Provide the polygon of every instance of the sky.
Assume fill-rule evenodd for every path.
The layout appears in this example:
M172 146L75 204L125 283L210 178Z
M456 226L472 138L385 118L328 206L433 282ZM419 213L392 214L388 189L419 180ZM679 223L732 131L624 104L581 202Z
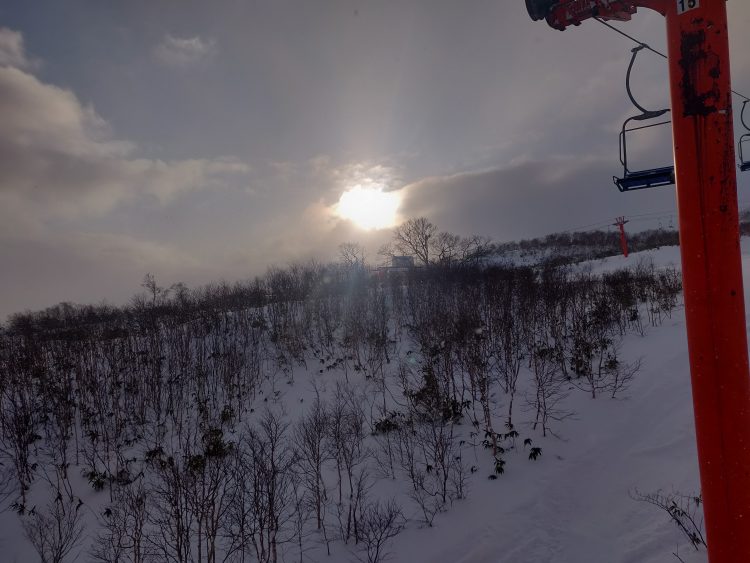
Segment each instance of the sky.
M146 272L164 286L181 281L193 287L221 279L235 281L263 273L268 266L310 259L333 260L342 242L359 242L376 262L375 250L392 236L388 228L366 230L337 213L339 198L351 188L377 188L400 199L396 221L425 215L442 230L506 241L605 223L615 217L675 213L673 188L621 195L611 181L619 172L617 136L623 120L636 112L625 95L625 74L633 44L593 20L562 33L529 18L523 0L134 0L111 2L88 0L6 0L0 8L0 316L62 302L123 304L137 291ZM750 4L741 0L728 1L733 87L750 93ZM645 53L638 57L632 87L642 106L668 107L667 65L661 58ZM669 130L632 141L635 166L666 165L671 157ZM615 25L664 52L664 18L643 8L630 22ZM750 204L750 180L740 178L740 204Z

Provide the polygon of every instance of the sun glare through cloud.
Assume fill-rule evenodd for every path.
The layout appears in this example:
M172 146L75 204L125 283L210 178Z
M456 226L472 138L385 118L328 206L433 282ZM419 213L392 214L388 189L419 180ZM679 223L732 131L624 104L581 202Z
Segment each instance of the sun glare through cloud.
M396 226L397 214L401 199L400 195L395 192L385 192L380 188L364 187L357 185L342 194L336 207L336 213L340 217L351 221L361 228L367 230L382 229Z

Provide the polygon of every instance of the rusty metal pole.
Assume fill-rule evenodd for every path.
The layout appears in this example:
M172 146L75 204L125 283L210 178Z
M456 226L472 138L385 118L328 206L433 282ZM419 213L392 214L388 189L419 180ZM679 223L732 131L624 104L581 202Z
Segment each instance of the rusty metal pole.
M699 461L710 563L750 563L750 385L739 229L726 6L725 0L668 0L665 4L668 39L676 177L685 306Z
M628 21L640 6L654 9L666 17L668 40L674 146L684 295L699 462L710 563L750 563L750 386L737 198L726 0L525 0L531 19L545 19L552 28L563 30L593 17Z

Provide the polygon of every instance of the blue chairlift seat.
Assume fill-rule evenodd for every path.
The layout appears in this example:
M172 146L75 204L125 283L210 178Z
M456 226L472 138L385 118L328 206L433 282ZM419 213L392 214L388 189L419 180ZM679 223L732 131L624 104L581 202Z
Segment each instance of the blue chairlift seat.
M626 192L675 184L675 174L673 165L636 171L630 171L628 164L627 135L633 132L671 124L669 119L655 123L651 122L669 113L670 109L664 109L652 111L646 109L636 101L631 90L630 81L632 71L638 53L647 46L642 44L631 50L632 54L626 77L626 90L631 102L642 113L625 119L619 137L620 161L623 167L623 177L612 177L620 192ZM631 122L650 122L645 125L634 127L629 126Z
M624 192L656 187L667 186L675 183L674 166L668 166L659 168L633 172L625 171L623 178L613 177L614 182L620 192Z
M747 144L750 144L750 133L745 133L747 134L742 135L738 144L738 150L740 165L739 163L739 168L741 172L745 172L750 171L750 159L746 159L744 153L745 151L743 150ZM746 106L743 104L742 120L743 125L745 124L744 119L744 110Z

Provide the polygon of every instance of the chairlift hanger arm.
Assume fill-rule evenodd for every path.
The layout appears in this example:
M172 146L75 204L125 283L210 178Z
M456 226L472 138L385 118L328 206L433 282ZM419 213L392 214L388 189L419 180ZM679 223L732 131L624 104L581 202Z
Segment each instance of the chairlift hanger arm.
M638 54L647 46L641 43L632 50L632 54L626 76L626 90L631 102L641 113L627 119L624 123L619 137L620 153L620 161L623 166L623 178L614 177L614 181L621 192L670 185L674 183L674 165L658 168L653 168L644 170L632 171L628 167L627 133L670 123L670 120L629 128L629 124L634 121L639 123L658 118L669 112L669 109L655 110L648 110L638 103L633 95L630 82L633 68Z
M633 95L631 88L631 78L632 72L638 53L645 48L645 45L640 45L632 49L632 56L628 68L626 76L626 89L629 99L636 108L642 112L641 115L635 117L632 119L642 120L660 117L670 111L669 109L657 110L647 110L637 102Z

